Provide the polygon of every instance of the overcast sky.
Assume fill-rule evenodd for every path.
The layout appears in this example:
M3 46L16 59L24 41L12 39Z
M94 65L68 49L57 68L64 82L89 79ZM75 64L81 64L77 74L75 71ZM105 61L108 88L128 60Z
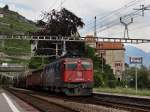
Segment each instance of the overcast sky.
M59 10L62 7L60 6L64 7L73 12L78 16L82 18L85 23L85 26L82 31L81 29L80 32L83 37L87 34L93 34L93 28L94 16L97 16L97 26L98 36L116 37L118 38L119 37L123 38L124 25L119 24L119 17L122 16L126 15L130 13L134 12L133 8L137 8L141 7L139 5L143 4L146 6L150 5L150 0L4 0L0 0L0 7L2 7L7 4L9 5L10 9L18 12L22 15L31 20L35 21L41 18L41 13L45 11L49 11L54 8ZM139 15L134 17L134 23L129 26L130 39L131 38L141 38L150 39L150 11L145 11L145 16L143 17ZM150 44L142 44L138 45L133 45L147 52L150 52ZM118 23L115 26L108 28L110 23L110 25L115 23ZM107 27L100 27L102 26L106 26L107 24ZM102 28L106 28L103 31ZM62 1L62 5L61 6L61 1ZM130 20L130 19L131 18L127 19ZM118 10L116 11L113 10ZM101 17L106 17L104 18Z

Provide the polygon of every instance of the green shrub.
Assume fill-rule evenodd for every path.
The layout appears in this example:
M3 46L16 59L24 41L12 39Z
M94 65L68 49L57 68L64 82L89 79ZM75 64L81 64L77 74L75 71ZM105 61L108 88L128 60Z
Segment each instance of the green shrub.
M117 81L115 80L109 80L108 83L108 87L113 88L115 88L117 84L116 85Z
M29 63L29 68L31 69L35 69L40 68L40 67L42 64L42 58L37 57L33 57L33 59L32 57Z
M94 72L94 87L99 87L104 85L104 83L103 79L102 74L99 73L101 72Z

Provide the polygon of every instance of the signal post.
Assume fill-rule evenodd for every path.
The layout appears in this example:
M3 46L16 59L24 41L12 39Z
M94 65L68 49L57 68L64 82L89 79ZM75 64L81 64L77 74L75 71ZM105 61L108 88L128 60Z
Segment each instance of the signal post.
M143 60L143 57L129 57L130 64L135 64L135 70L136 68L135 73L135 83L136 95L137 93L138 87L138 83L137 79L138 71L137 66L138 64L142 64Z

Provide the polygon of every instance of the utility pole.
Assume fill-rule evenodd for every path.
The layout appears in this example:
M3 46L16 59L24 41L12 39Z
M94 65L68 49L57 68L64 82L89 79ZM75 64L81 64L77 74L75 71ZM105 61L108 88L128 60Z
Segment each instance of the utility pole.
M96 29L97 31L96 26L96 16L93 18L95 19L94 24L94 37L97 37L97 33Z
M57 43L51 43L55 45L55 53L56 59L59 57L58 52L59 48L58 50L58 44L61 44L59 43L55 42Z
M62 56L63 56L67 53L66 48L66 41L64 39L63 44L63 49Z
M137 71L138 73L137 69L138 71L137 65L136 63L135 68L136 66L135 70L136 68L135 73L135 83L136 93L137 95L137 88L138 90L137 83Z
M56 60L58 57L58 43L56 43Z
M63 4L62 0L61 0L60 7L61 10L62 8L62 4Z
M103 54L101 53L102 65L102 74L104 71L104 65L103 58Z
M123 24L125 28L124 33L124 39L126 37L126 33L128 38L129 38L129 37L128 24L129 26L132 22L133 24L133 19L132 17L130 22L128 22L128 23L122 20L122 17L120 17L120 23L122 23Z
M137 11L141 10L142 11L142 15L144 18L144 14L145 10L149 10L150 10L150 9L148 9L148 7L143 6L145 5L140 5L140 8L136 9L138 8L134 8L134 10L139 10Z

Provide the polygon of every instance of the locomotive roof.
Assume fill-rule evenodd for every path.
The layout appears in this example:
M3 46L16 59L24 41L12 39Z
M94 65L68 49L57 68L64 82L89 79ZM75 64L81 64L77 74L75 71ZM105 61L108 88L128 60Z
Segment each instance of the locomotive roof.
M68 60L68 61L80 59L83 60L92 60L89 58L62 58L58 59L49 64L48 63L45 67L56 63L61 61L65 61Z
M79 58L75 57L77 58L61 58L57 59L50 63L46 65L42 68L33 70L30 71L32 72L36 72L41 71L45 68L56 63L67 60L69 61L74 60L80 59L83 60L92 60L89 58Z

